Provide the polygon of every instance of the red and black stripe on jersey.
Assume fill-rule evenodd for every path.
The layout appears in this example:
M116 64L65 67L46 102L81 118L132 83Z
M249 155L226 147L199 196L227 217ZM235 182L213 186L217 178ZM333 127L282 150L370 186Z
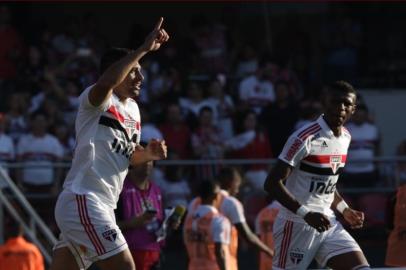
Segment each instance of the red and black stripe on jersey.
M346 161L347 155L309 155L303 159L300 165L300 170L310 173L314 174L323 175L338 175L342 172L344 165ZM340 160L336 162L337 168L335 171L331 166L333 157Z

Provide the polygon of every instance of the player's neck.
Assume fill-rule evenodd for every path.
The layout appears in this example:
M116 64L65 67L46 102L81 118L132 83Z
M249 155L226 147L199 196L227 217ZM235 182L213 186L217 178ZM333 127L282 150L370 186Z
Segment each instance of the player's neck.
M136 180L135 183L136 187L141 190L147 190L149 187L149 183L148 179L143 179L145 180Z

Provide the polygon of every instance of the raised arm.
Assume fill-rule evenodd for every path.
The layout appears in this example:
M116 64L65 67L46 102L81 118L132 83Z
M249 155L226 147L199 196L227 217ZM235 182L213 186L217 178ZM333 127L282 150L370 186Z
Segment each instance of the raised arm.
M112 95L113 89L119 85L126 77L133 67L137 65L140 59L148 52L158 50L162 44L166 42L170 37L162 27L163 20L162 16L158 21L153 30L146 38L144 42L140 47L112 65L103 73L89 94L89 100L92 105L98 107Z

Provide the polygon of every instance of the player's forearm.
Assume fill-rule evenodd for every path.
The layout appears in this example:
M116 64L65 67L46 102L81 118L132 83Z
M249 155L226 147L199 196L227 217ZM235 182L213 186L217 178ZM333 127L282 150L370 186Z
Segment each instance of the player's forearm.
M300 204L286 188L283 182L286 179L290 172L286 172L282 169L278 168L278 163L270 173L267 178L264 185L264 189L268 192L271 197L276 199L279 202L285 207L294 213L296 213L297 209L301 206Z
M216 260L220 270L226 270L226 263L225 252L222 244L220 243L215 243L215 250Z
M269 250L269 248L259 239L257 235L253 233L246 223L239 223L241 224L236 224L237 230L238 230L240 235L242 235L244 239L248 242L253 245L260 250L264 252L268 252Z
M109 90L114 88L120 84L131 70L147 52L149 51L142 46L135 51L130 53L126 56L120 60L113 64L102 74L97 83L97 85L103 86L105 88Z
M135 166L143 164L150 161L154 160L150 153L144 149L142 149L136 148L132 155L131 156L130 161L130 165Z

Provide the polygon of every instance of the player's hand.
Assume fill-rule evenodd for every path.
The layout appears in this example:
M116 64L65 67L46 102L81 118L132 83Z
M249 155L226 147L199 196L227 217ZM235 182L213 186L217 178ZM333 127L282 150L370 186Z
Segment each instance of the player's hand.
M328 230L331 226L329 219L324 214L317 212L309 212L304 216L304 220L312 227L314 228L319 232L323 232Z
M351 227L353 229L358 229L363 227L364 219L364 213L359 211L354 210L350 208L346 208L343 212L343 216L346 221Z
M159 49L162 44L168 41L169 37L169 36L165 30L166 29L161 28L163 22L163 18L161 16L160 18L155 26L153 30L146 38L143 45L144 49L148 51L154 51Z
M162 140L152 139L148 144L146 148L146 150L150 156L151 158L151 160L158 160L165 159L167 156L167 147L164 140Z
M270 257L273 258L274 254L274 250L270 249L268 249L268 251L267 249L265 253Z

